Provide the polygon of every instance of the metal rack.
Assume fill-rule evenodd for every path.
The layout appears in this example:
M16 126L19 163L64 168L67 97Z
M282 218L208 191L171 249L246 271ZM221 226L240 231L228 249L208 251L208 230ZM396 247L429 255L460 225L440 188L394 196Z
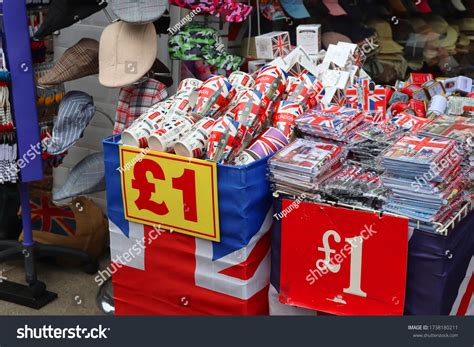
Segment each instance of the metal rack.
M29 163L20 172L19 194L20 194L24 239L22 243L14 241L0 241L0 261L18 258L24 258L25 277L27 285L20 284L4 280L0 284L0 300L8 301L38 309L44 306L56 298L58 294L46 291L46 285L37 279L36 266L36 259L45 256L63 256L76 258L84 262L86 273L95 273L98 267L96 259L92 259L87 253L74 249L38 244L34 243L31 222L28 187L28 182L43 180L43 164L41 155L37 155L31 160L31 150L41 143L36 102L34 71L32 61L26 2L19 0L4 0L0 5L0 13L2 14L7 56L7 62L11 75L11 85L12 105L18 149L18 158L29 158Z
M466 202L460 210L453 216L449 220L444 223L433 222L432 224L436 226L435 234L444 236L448 236L450 230L454 229L460 221L464 218L473 210L474 206L472 202ZM350 205L338 202L325 200L323 201L311 201L309 202L320 203L329 206L337 207L341 207L353 210L368 212L372 213L377 214L381 217L384 215L396 217L408 218L404 216L379 210L370 209L365 207ZM295 199L298 197L281 191L275 191L273 195L276 198L280 197L280 195L287 196L291 199ZM418 229L422 221L416 221Z

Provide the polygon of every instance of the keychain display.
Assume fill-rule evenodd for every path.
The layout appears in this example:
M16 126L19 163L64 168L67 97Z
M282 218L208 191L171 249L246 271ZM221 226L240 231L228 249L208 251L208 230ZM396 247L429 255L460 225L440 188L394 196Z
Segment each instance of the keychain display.
M349 157L354 161L367 167L369 167L380 172L379 161L381 154L391 145L392 145L403 132L402 130L391 124L372 124L362 129L358 130L356 135L348 147L349 151Z
M2 47L0 47L0 60L1 64L0 71L0 184L9 182L12 183L16 183L18 179L17 156L17 148L10 102L10 73L7 69L4 51Z
M381 209L383 205L387 200L389 195L389 191L382 183L379 177L379 173L373 170L368 169L361 166L350 164L345 164L339 171L330 177L322 184L321 189L324 193L326 199L332 201L338 202L351 205L369 207L377 210Z
M56 155L49 154L45 150L51 138L52 131L57 114L58 114L59 106L65 95L65 90L64 83L56 86L41 86L37 84L36 88L38 113L40 122L40 138L42 142L42 148L43 150L42 157L45 167L58 167L62 163L64 158L67 154L67 152ZM53 67L54 63L52 62L35 64L35 78L37 80L43 76Z

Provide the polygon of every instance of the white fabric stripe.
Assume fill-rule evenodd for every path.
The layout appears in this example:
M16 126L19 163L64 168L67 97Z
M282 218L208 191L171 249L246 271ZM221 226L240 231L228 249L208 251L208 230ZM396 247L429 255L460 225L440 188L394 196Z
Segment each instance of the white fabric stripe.
M48 148L48 152L52 154L59 154L70 148L70 146L78 140L94 115L95 113L95 107L92 99L88 94L81 92L74 91L68 93L60 104L58 118L53 129L52 142Z
M258 267L253 277L247 280L236 279L218 272L246 261L257 243L269 230L272 224L272 219L273 209L271 208L268 212L259 231L254 235L247 246L215 261L212 260L213 254L212 242L196 238L196 262L195 281L196 285L211 290L215 291L245 300L247 300L267 286L270 278L270 265L271 261L270 248L267 252L265 257Z
M473 255L470 262L466 272L466 275L459 288L458 294L451 310L450 315L456 315L458 311L460 303L464 296L466 292L468 284L474 274L474 257ZM468 309L466 313L466 315L474 315L474 295L472 295Z
M223 257L212 262L213 272L218 272L229 267L240 263L246 260L256 244L264 234L268 231L271 226L273 221L272 218L273 209L270 209L267 214L258 232L252 237L247 246L240 250L237 250ZM212 242L202 239L196 238L196 254L197 260L208 259L213 257L213 251ZM206 265L207 261L205 261Z
M144 226L141 224L129 222L129 238L126 237L119 227L109 220L111 259L116 262L126 266L141 270L145 270L145 255L146 247L145 245L141 246L144 235ZM131 256L131 261L127 262L123 258L124 253L129 253ZM140 241L140 245L136 243Z

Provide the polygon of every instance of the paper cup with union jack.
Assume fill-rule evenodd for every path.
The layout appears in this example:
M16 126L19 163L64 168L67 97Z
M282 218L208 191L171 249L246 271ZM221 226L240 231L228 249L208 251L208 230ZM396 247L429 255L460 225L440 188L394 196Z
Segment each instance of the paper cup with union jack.
M148 146L148 140L149 136L159 129L162 123L166 121L169 113L169 107L172 105L168 99L167 101L161 102L155 105L133 122L130 127L125 130L122 134L122 143L125 145L144 148Z
M243 132L244 126L231 118L230 117L222 116L217 120L212 129L209 141L207 153L208 158L219 163L226 161L231 156L232 152L238 151L242 144L242 142L238 145Z
M222 112L228 104L230 96L229 95L232 89L232 86L228 79L222 76L215 76L210 77L204 82L199 91L196 104L193 109L194 114L201 118L206 117L210 117L215 118L219 117Z
M253 88L255 84L255 80L248 74L244 72L240 71L235 71L230 74L228 79L234 88L244 87L247 88Z
M173 149L176 142L186 135L191 129L194 123L191 117L173 116L171 119L162 123L159 130L158 130L150 136L148 140L149 148L160 152L171 152Z
M279 130L289 139L293 137L296 125L295 123L296 119L300 117L303 113L302 108L298 102L294 101L286 101L284 100L279 102L273 115L272 123L273 127Z
M324 89L323 85L321 81L317 79L316 78L311 89L310 95L308 99L307 100L306 106L306 110L316 107L319 103L320 98L322 98Z
M189 78L182 80L178 87L177 92L178 94L180 91L187 90L197 90L202 86L203 82L199 80L192 78Z
M236 92L234 96L230 101L224 112L224 116L229 116L234 119L238 118L237 117L236 111L237 111L236 107L239 103L241 97L247 92L252 90L249 88L244 87L240 87L235 89Z
M169 117L172 117L176 115L182 116L186 116L191 112L197 101L198 93L197 89L187 88L189 89L184 89L176 93L172 98L172 104L169 110Z
M279 100L283 96L286 89L287 82L288 76L286 72L282 69L276 66L272 65L265 65L259 72L255 81L255 85L254 89L261 93L262 97L266 97L275 102Z
M262 116L262 111L260 107L261 98L261 94L257 91L252 90L248 90L242 94L236 106L233 110L235 115L235 119L240 123L251 129L251 131L256 131L260 125L261 120Z
M308 106L308 100L313 92L314 90L314 83L316 79L315 77L309 74L302 74L300 77L292 81L289 88L287 88L287 94L285 100L290 101L297 102L305 111Z
M286 87L285 92L282 98L283 100L287 100L288 95L291 89L292 89L294 84L298 83L298 77L292 76L288 76L287 81L287 83Z
M200 119L192 128L191 131L174 145L175 154L190 158L202 158L206 152L208 145L211 132L216 120L208 117Z
M253 153L259 158L263 158L278 151L289 143L287 138L279 129L271 127L263 131L252 143L247 150Z

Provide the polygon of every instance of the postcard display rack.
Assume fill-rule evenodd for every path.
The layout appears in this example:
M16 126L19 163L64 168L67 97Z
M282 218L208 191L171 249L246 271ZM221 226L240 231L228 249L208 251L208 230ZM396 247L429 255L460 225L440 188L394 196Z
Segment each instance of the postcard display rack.
M35 243L33 239L30 212L28 189L28 183L41 180L43 176L43 164L41 156L35 156L20 172L19 187L24 235L24 239L22 243L14 241L0 241L0 262L23 257L24 261L26 282L27 286L5 280L0 282L0 300L12 302L37 309L41 308L56 298L57 294L46 290L46 285L37 279L35 262L38 258L48 256L63 256L78 259L83 262L85 272L93 274L98 270L97 260L92 258L86 253L78 250ZM12 110L16 131L18 158L26 158L27 152L40 143L40 135L36 102L34 75L27 18L27 9L25 1L13 0L4 0L0 5L0 14L3 19L3 28L6 50L6 59L11 75Z

